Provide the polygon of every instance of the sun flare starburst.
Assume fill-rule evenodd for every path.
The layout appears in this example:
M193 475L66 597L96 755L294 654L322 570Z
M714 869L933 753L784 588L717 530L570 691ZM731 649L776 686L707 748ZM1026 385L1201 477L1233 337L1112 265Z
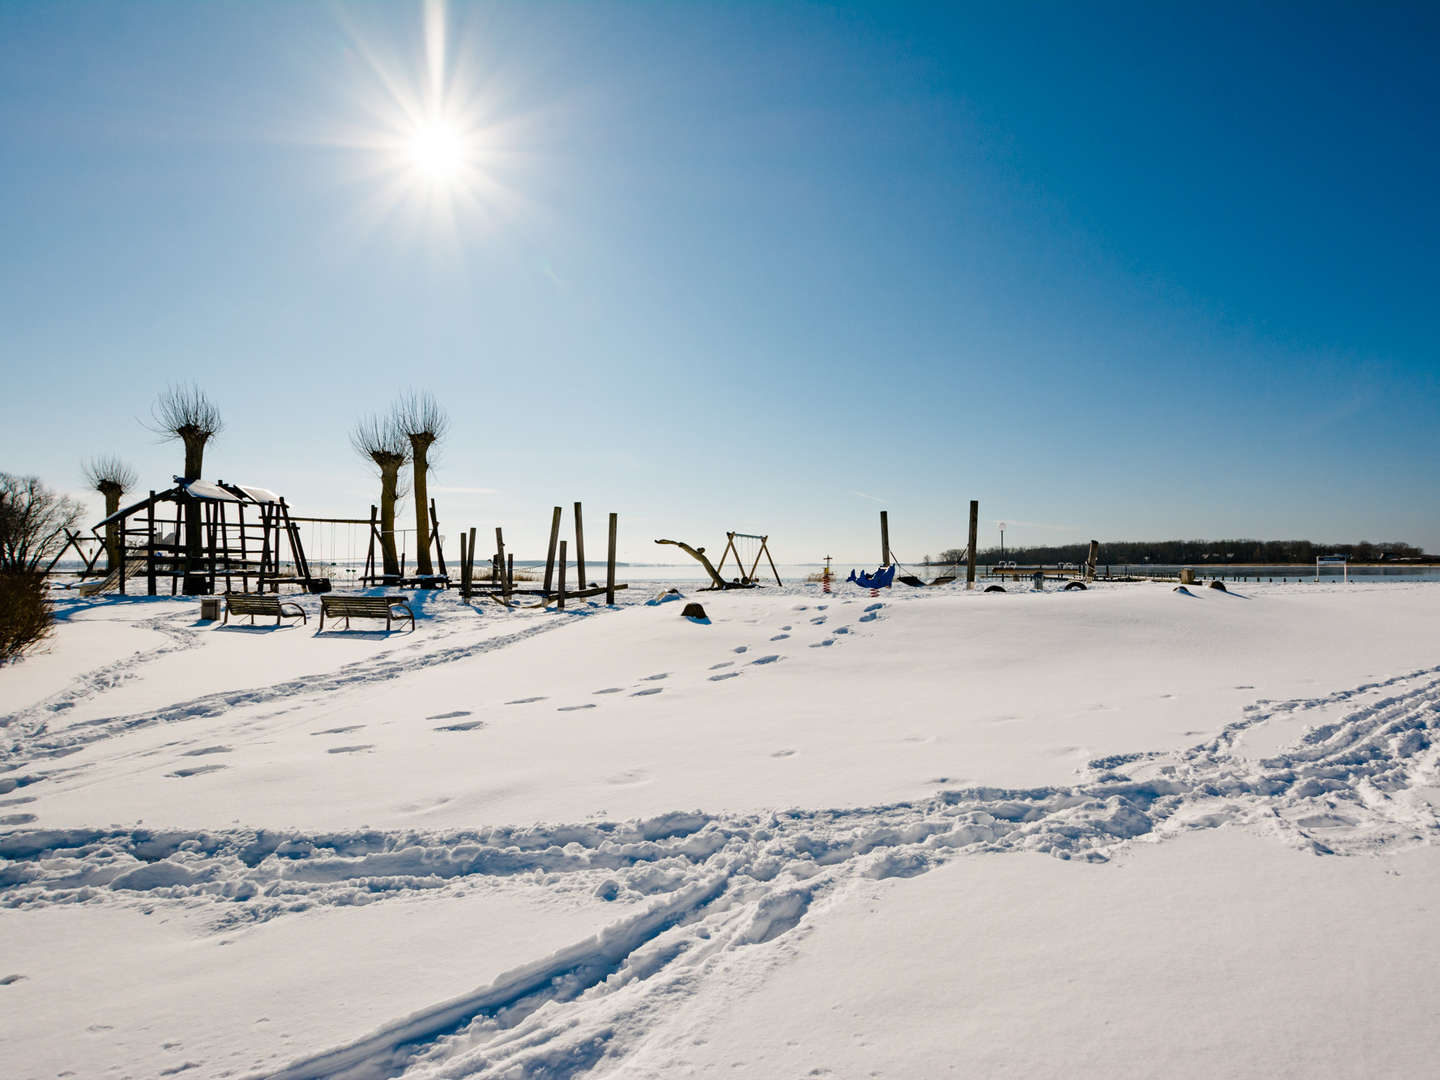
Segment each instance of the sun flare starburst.
M464 168L467 156L466 139L451 125L442 121L425 123L417 127L410 139L407 149L411 163L427 179L433 182L445 182L455 180Z

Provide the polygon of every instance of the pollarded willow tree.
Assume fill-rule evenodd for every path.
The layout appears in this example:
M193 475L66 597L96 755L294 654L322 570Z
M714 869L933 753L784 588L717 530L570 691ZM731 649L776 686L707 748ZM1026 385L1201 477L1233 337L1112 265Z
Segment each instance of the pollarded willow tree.
M208 442L224 428L218 409L197 385L181 383L170 386L157 399L152 408L152 428L165 438L182 442L184 449L184 481L199 480L202 474L204 452ZM186 571L182 591L187 595L196 595L207 591L207 576L199 570L204 540L199 502L190 499L186 507L185 542Z
M387 581L399 580L400 568L395 539L396 503L404 494L400 470L409 458L410 444L407 435L398 428L393 417L386 419L371 415L357 423L350 436L352 448L363 458L373 463L378 469L381 481L380 513L383 574Z
M411 391L404 394L394 407L393 422L409 441L413 471L412 490L416 521L416 559L417 577L429 577L434 574L430 554L430 522L427 477L430 466L429 458L432 448L448 431L449 419L443 408L431 393Z
M83 470L87 486L100 493L104 499L105 515L108 519L118 511L121 497L137 483L138 475L130 465L117 457L107 455L93 458L85 464ZM105 544L107 560L107 571L113 571L121 562L122 556L118 523L112 522L106 525Z

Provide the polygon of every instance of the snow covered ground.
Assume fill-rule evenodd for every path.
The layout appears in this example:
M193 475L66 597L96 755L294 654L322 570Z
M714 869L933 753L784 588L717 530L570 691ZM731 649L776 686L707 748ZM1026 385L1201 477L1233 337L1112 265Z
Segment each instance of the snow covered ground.
M826 598L815 585L704 595L708 625L636 591L616 609L473 611L447 593L418 600L416 630L317 632L318 599L304 598L309 624L251 628L197 622L197 604L168 598L60 602L61 626L49 650L0 671L0 1052L7 1076L408 1077L1424 1076L1433 1074L1440 832L1440 583L1301 584L1176 591L1161 584L1099 585L1085 592L841 591Z

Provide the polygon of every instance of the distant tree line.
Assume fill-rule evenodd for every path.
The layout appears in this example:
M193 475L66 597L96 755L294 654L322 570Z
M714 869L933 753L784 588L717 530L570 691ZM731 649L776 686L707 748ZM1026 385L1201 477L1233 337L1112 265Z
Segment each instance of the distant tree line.
M1300 564L1313 563L1317 556L1344 555L1354 562L1387 562L1425 559L1425 552L1415 545L1399 541L1342 544L1297 540L1222 539L1218 540L1102 541L1099 560L1103 564L1182 564L1251 563ZM1086 542L1049 546L1006 547L1003 552L996 546L977 552L977 564L994 564L1002 559L1023 564L1083 563L1089 550ZM964 561L965 552L962 547L944 550L936 560L926 555L927 561L950 563Z

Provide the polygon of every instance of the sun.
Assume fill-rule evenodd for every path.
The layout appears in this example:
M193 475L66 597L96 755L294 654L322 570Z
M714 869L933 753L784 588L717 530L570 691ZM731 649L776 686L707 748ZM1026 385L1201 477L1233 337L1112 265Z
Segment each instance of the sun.
M448 182L458 177L466 165L467 149L465 139L452 125L442 121L422 124L411 135L407 149L410 164L423 176L433 182Z

